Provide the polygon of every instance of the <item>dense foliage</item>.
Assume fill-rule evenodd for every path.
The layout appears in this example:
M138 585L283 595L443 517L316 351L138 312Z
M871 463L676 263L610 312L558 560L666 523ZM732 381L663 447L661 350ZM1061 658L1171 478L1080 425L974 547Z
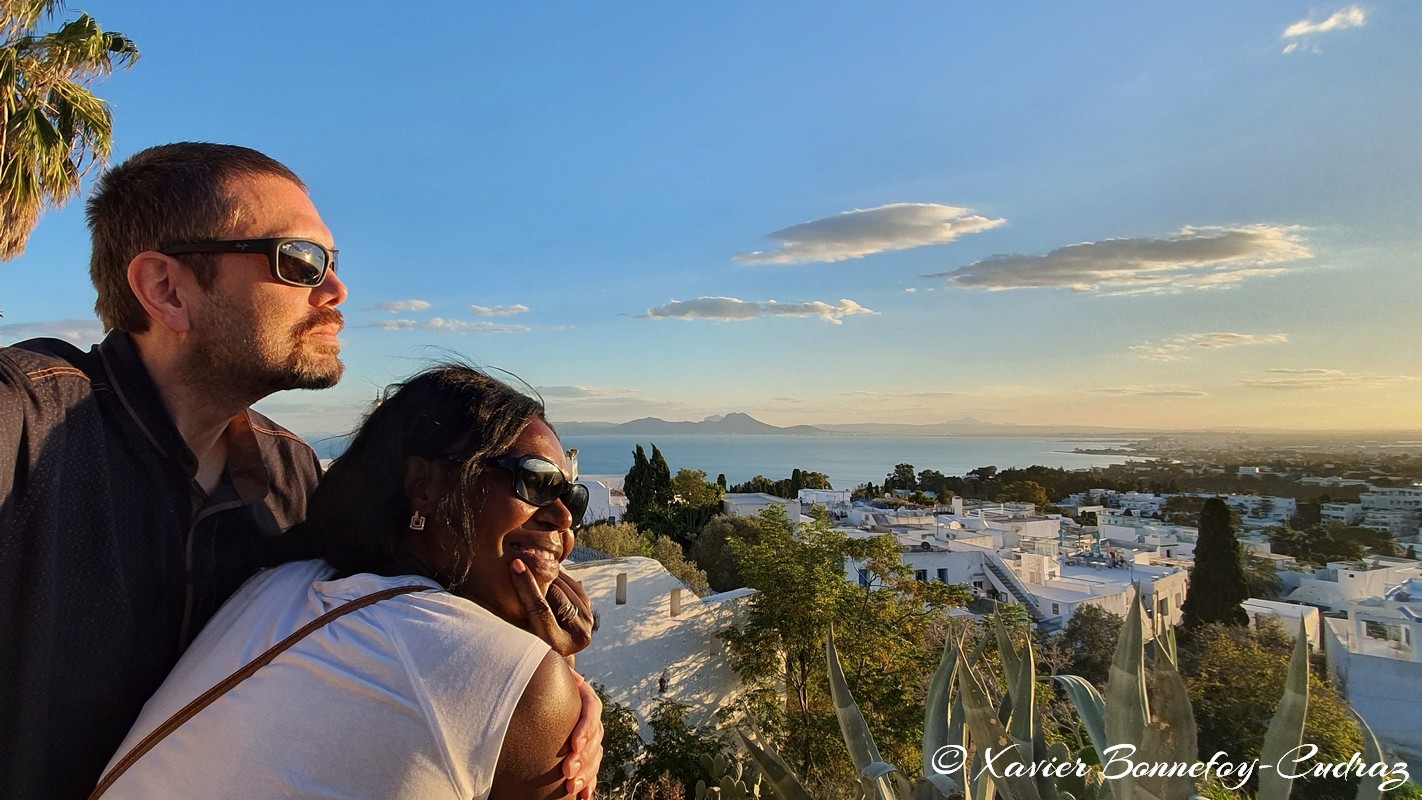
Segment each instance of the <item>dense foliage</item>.
M1222 623L1240 626L1248 625L1248 616L1240 605L1249 596L1244 574L1242 549L1230 524L1229 510L1221 498L1210 498L1203 506L1200 517L1199 534L1194 553L1194 564L1182 609L1182 620L1185 628L1192 629L1206 623Z
M732 540L747 585L757 589L744 624L726 634L731 661L747 690L745 710L817 797L834 797L835 787L853 784L853 770L845 753L829 695L823 641L832 625L841 639L841 659L853 692L876 735L887 759L916 760L922 731L922 686L936 664L944 621L944 609L968 599L963 588L917 581L899 559L898 544L889 536L853 540L831 529L823 518L800 526L794 535L780 510L770 508L759 517L759 541ZM867 586L845 580L846 559L863 568Z

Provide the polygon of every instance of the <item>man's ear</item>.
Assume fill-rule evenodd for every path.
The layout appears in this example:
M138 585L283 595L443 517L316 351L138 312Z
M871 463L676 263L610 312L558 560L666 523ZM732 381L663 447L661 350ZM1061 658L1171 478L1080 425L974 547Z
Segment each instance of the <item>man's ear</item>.
M417 456L408 456L405 462L405 478L404 487L412 511L418 511L427 516L431 514L449 489L449 471L443 468L433 460Z
M190 269L175 258L152 251L145 251L135 256L128 264L127 277L129 285L138 301L157 324L176 333L187 333L191 328L192 303L199 289L195 277Z

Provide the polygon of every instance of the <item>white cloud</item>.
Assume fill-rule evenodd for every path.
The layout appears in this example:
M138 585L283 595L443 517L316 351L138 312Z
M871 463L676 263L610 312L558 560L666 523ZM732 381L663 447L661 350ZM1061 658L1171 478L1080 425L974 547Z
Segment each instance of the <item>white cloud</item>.
M1367 22L1367 11L1358 5L1350 5L1335 12L1324 20L1316 22L1307 18L1296 21L1288 26L1283 33L1282 38L1296 38L1308 35L1362 26Z
M397 313L405 311L422 311L430 308L432 304L428 301L417 299L381 302L361 310L363 311L378 310L393 313Z
M839 325L846 316L878 313L861 306L853 300L842 299L834 306L821 301L782 303L773 300L762 302L750 302L728 297L701 297L687 301L675 301L646 311L645 318L709 319L719 321L740 321L770 316L816 317L824 321Z
M1005 223L1006 219L992 219L976 214L972 209L931 203L896 203L869 209L858 209L788 227L768 234L766 238L779 242L778 249L736 254L734 261L746 264L785 264L815 262L834 262L888 251L952 242L961 235L990 229Z
M1166 293L1217 288L1231 288L1249 278L1274 276L1289 271L1291 267L1269 266L1312 257L1295 226L1251 225L1231 227L1186 227L1171 237L1110 239L1064 246L1043 255L999 254L950 271L922 276L928 278L948 278L948 286L997 290L1028 288L1064 288L1115 295Z
M101 324L96 319L84 319L80 318L19 323L0 324L0 345L10 344L32 338L45 337L62 339L78 346L85 346L102 341L104 334Z
M1132 346L1132 350L1140 351L1147 358L1170 361L1190 359L1189 351L1195 349L1220 349L1251 345L1287 343L1289 336L1285 333L1261 334L1251 334L1228 332L1201 333L1185 334L1165 339L1153 344L1148 343Z
M627 388L611 387L594 387L575 385L568 386L540 386L535 388L541 396L575 399L586 399L612 397L623 397L632 395L633 391Z
M1299 390L1345 388L1380 388L1395 384L1419 381L1419 377L1404 375L1382 375L1363 373L1350 374L1336 369L1315 368L1305 369L1292 369L1279 368L1266 370L1264 378L1240 379L1240 383L1248 387L1277 390Z
M1290 40L1282 51L1285 55L1301 51L1316 53L1322 51L1319 47L1309 41L1309 37L1333 31L1364 26L1367 22L1367 11L1359 5L1350 5L1335 12L1323 20L1317 21L1307 18L1296 21L1287 26L1280 39Z
M470 311L476 315L483 316L510 316L528 312L530 309L526 305L519 304L505 306L503 305L489 307L478 305L469 305Z
M1124 396L1163 397L1173 397L1194 398L1207 397L1208 393L1203 391L1179 387L1161 386L1124 386L1122 387L1105 387L1085 390L1091 393Z
M487 322L472 322L435 317L428 320L383 320L369 323L368 327L384 330L429 330L441 332L468 333L526 332L531 330L528 326Z

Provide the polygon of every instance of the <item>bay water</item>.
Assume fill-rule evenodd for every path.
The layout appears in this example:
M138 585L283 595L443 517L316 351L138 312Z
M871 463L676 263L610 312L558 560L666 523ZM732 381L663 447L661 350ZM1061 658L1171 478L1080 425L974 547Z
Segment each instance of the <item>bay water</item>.
M650 458L652 443L661 450L673 474L681 468L705 470L710 481L723 472L729 484L743 483L758 474L774 480L788 478L794 468L825 473L835 489L851 489L865 482L879 483L900 463L912 464L916 470L933 469L947 475L961 475L978 467L992 465L1000 469L1037 465L1072 469L1123 463L1129 459L1121 454L1074 453L1073 449L1104 449L1129 445L1130 441L1053 437L921 436L826 435L818 436L779 435L693 434L634 435L624 434L563 435L564 447L577 448L581 474L625 474L632 465L634 445L641 443Z

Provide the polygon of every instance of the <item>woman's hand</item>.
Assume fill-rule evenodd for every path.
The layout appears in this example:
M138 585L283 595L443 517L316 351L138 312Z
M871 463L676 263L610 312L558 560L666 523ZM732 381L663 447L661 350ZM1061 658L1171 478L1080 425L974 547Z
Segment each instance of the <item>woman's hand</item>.
M568 793L582 800L589 800L593 794L603 754L602 742L604 731L601 716L603 706L594 689L575 671L571 671L577 683L582 703L581 715L570 736L570 752L563 762L563 772Z
M593 617L588 596L579 583L561 569L558 576L548 588L546 595L540 591L532 574L521 560L516 559L511 562L512 580L524 608L529 630L549 644L552 649L572 662L571 656L590 645L593 627Z

